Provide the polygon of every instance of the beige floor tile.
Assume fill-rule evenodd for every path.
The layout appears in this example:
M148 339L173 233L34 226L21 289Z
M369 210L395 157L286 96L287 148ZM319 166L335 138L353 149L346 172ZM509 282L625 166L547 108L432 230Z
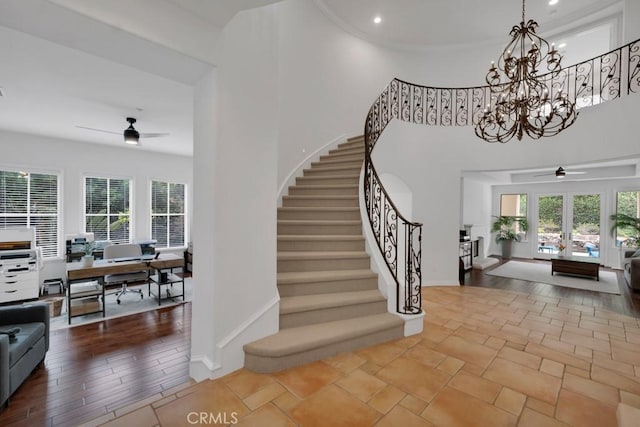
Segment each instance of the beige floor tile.
M489 337L485 343L485 346L487 346L496 350L500 350L504 345L506 342L506 340L499 338L491 336L492 337Z
M505 344L505 347L508 347L514 349L518 351L524 351L526 345L511 341L507 341Z
M483 377L523 393L530 396L551 404L555 404L561 384L560 379L550 375L497 357L485 372Z
M528 408L525 408L521 416L517 427L567 427L567 424L561 422L551 417L547 416Z
M562 389L559 396L556 415L557 419L573 426L588 427L592 427L614 426L617 424L616 417L616 407L608 405L593 399L571 391Z
M521 413L527 398L527 396L523 394L511 389L507 387L503 387L494 403L495 406L504 410L517 416Z
M482 426L490 426L494 427L503 426L515 426L517 419L514 415L508 413L494 406L467 394L448 387L447 387L438 394L421 415L426 419L436 425L440 426L455 427Z
M419 343L422 339L418 336L408 336L410 337L405 337L405 338L394 341L394 344L407 349L412 347Z
M273 374L276 379L290 391L300 398L306 397L314 393L323 387L334 382L343 376L341 372L334 368L322 362L316 362L289 369Z
M437 369L446 373L450 375L454 375L466 364L462 360L452 357L448 356L444 361L438 365Z
M273 400L273 403L283 411L288 412L290 408L296 405L300 402L300 399L291 393L287 391Z
M528 396L526 401L525 406L534 410L542 414L544 414L550 417L554 417L555 411L555 406L550 404Z
M171 395L164 398L158 400L153 403L152 406L153 408L157 408L166 404L176 399L178 397L175 395Z
M582 328L578 326L566 325L563 328L564 331L570 332L579 335L585 336L593 339L594 333L593 329Z
M590 371L588 370L579 369L569 365L565 365L565 373L570 373L574 375L580 376L584 378L590 378L591 376Z
M275 399L282 394L286 392L286 389L280 384L275 382L261 389L255 393L242 400L249 409L254 410L267 403Z
M632 377L601 367L597 365L593 365L591 369L591 379L598 382L609 385L628 392L636 394L640 394L640 380L636 377Z
M374 375L383 367L379 365L371 362L367 362L359 367L361 370L370 374Z
M369 405L378 411L384 414L388 413L391 409L403 399L407 394L396 387L391 385L388 385L383 389L371 398L368 402Z
M498 356L499 357L503 358L527 367L534 369L539 369L542 358L539 356L513 349L514 348L505 347L499 351Z
M592 363L602 367L622 373L626 375L632 376L635 374L634 370L634 366L631 364L615 360L612 359L612 355L605 353L594 351L593 354L593 359ZM638 350L640 352L640 345Z
M348 392L364 402L366 402L374 395L387 386L387 383L377 378L376 377L361 370L355 370L347 376L336 381L335 384L339 386Z
M376 376L384 381L390 383L405 392L413 394L417 397L428 402L432 399L449 380L450 376L438 370L423 365L411 359L405 357L401 357L393 361L378 372Z
M576 345L574 350L574 354L577 356L585 358L587 360L589 360L593 358L593 352L595 351L589 348L583 347L579 345Z
M246 415L250 412L240 399L223 383L213 383L206 389L200 389L197 391L176 399L169 403L160 407L155 410L158 419L162 426L187 426L192 425L188 419L190 413L195 412L211 413L217 416L225 417L230 420L232 417L239 418Z
M296 427L296 423L278 408L270 403L262 406L250 414L242 418L236 423L231 423L231 425L242 427L267 426L272 427Z
M617 405L619 401L619 393L617 388L578 376L567 373L564 377L562 385L563 388L592 398L611 405Z
M541 344L548 347L559 351L565 353L570 353L568 354L574 353L575 349L575 344L567 342L560 341L554 338L545 336Z
M636 377L640 377L640 366L634 366L634 372Z
M620 391L621 402L634 407L636 408L640 408L640 395L635 394L627 392L623 390Z
M529 343L525 349L526 352L540 356L552 360L584 370L590 370L590 363L582 358L576 357L572 355L572 351L568 353L564 353L562 352L542 344Z
M508 324L506 324L502 327L502 331L507 333L519 335L523 337L528 337L528 336L531 331L530 329L525 328Z
M423 332L419 336L423 339L436 343L438 343L442 341L453 332L449 329L439 325L425 321L424 323Z
M405 356L415 360L427 366L433 367L437 367L447 356L440 352L431 349L421 344L418 344L406 352Z
M489 365L497 353L497 351L491 348L465 340L456 336L448 337L435 348L442 353L449 355L466 362L470 362L485 367Z
M152 427L158 425L159 421L151 406L145 406L106 423L102 426L109 427L128 427L132 426L141 427Z
M612 350L611 349L612 359L617 361L635 365L640 365L640 346L635 344L631 344L626 342L622 342L614 340L611 344Z
M556 326L549 323L543 323L538 321L530 320L526 318L520 324L519 326L530 330L533 332L539 332L549 336L558 337L562 334L562 327Z
M475 375L469 374L462 371L457 374L449 381L448 386L468 394L489 403L493 403L493 402L503 386Z
M365 358L369 362L374 363L378 365L383 366L387 364L398 357L406 351L406 349L392 343L383 344L357 351L356 354L361 357Z
M377 423L375 427L436 427L423 418L400 406L395 406L392 410Z
M564 364L556 362L552 360L548 359L543 359L540 366L540 371L561 378L563 377L565 367Z
M544 333L533 330L532 330L529 335L528 337L528 341L532 342L541 343L545 335Z
M328 385L313 395L302 401L297 405L289 410L289 414L298 425L323 427L330 426L369 426L374 425L383 415L335 385Z
M242 399L256 392L262 388L273 383L274 381L269 375L259 374L244 369L237 375L236 375L228 381L224 381L231 390Z
M478 344L484 344L489 337L489 335L482 333L477 332L467 328L468 327L462 327L454 332L454 335L458 336L469 341L474 342Z
M363 358L353 353L349 352L347 353L343 353L333 357L327 359L323 359L323 362L328 364L334 368L346 374L350 373L361 366L366 363L366 359Z
M411 411L411 412L415 414L421 414L428 405L428 403L408 393L398 404Z

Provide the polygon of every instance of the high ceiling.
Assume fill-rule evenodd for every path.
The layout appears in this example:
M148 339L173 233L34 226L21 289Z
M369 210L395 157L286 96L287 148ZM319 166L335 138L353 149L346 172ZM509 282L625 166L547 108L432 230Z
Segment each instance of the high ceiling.
M193 86L217 61L217 41L224 26L239 11L278 2L280 0L90 0L1 0L0 5L0 51L4 53L0 70L0 85L5 95L0 97L0 129L121 147L123 143L119 136L76 128L82 126L120 132L127 126L126 117L137 118L136 128L141 132L168 132L170 136L144 141L139 149L186 155L192 155ZM502 41L510 27L520 19L520 4L515 0L314 0L322 11L344 29L360 37L389 46L423 48ZM550 7L547 0L528 0L527 9L547 31L562 32L562 22L579 23L585 16L598 17L620 12L622 0L560 0L557 6ZM383 20L380 25L373 25L372 18L379 13Z

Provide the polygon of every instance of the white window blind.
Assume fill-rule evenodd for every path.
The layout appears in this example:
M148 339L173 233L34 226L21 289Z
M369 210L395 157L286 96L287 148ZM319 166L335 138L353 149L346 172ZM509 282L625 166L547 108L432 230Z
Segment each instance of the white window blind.
M0 228L27 227L36 227L36 245L41 247L43 257L47 258L59 256L58 241L60 222L58 206L59 175L10 171L0 171Z
M172 183L159 181L152 181L151 190L151 231L152 239L157 240L156 247L180 247L186 245L185 238L185 184Z
M93 232L96 240L107 240L113 243L129 243L131 239L130 232L131 207L130 192L130 180L95 177L85 177L85 232Z

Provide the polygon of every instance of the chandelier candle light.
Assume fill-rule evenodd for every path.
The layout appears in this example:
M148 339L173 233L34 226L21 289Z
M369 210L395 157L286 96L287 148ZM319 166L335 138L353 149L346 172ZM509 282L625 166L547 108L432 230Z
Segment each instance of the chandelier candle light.
M539 24L533 20L525 21L525 0L522 1L522 21L510 31L511 41L504 50L497 64L493 62L486 76L486 80L490 88L492 105L488 104L475 128L476 135L488 142L506 143L516 136L520 141L525 133L533 139L554 136L574 123L577 116L574 104L568 100L562 86L556 88L552 83L554 78L561 70L561 56L554 46L534 33ZM540 68L543 74L539 76Z

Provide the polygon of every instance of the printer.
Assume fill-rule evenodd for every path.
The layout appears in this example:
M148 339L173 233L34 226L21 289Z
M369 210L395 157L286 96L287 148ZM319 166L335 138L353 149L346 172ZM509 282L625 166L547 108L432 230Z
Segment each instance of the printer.
M21 228L10 228L0 230L0 303L37 299L39 295L39 288L40 252L36 246L35 227L23 227Z

